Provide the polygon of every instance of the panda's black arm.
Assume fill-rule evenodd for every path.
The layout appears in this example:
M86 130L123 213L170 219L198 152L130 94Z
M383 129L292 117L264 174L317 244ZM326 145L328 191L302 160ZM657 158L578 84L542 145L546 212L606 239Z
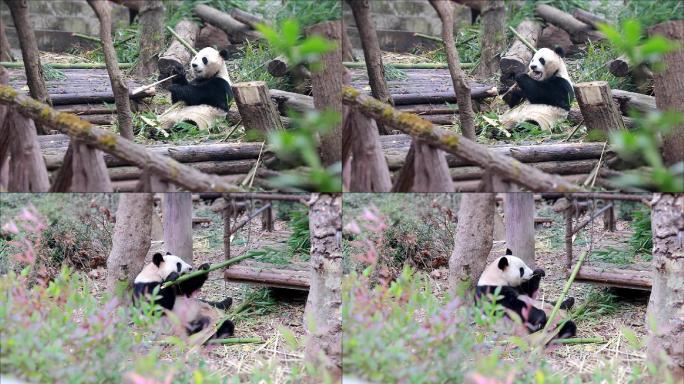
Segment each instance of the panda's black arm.
M524 94L520 87L518 87L514 85L511 90L506 93L505 98L506 101L509 107L514 107L521 103L524 99Z
M528 296L534 297L539 288L540 284L541 278L545 276L545 272L541 269L536 269L533 273L533 275L531 279L525 282L518 288L519 292Z
M201 101L201 94L197 87L191 84L172 84L169 90L170 90L172 98L172 103L175 103L179 101L183 101L189 106L202 104Z
M178 290L179 293L188 296L192 295L196 291L200 289L206 281L208 277L208 273L203 274L177 284ZM209 269L210 265L206 263L201 265L199 269L204 270Z

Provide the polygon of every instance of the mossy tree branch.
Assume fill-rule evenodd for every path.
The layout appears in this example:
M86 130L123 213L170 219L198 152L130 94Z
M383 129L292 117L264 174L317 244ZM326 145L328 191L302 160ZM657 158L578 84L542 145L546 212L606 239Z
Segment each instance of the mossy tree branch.
M24 95L19 95L17 91L8 86L0 85L0 104L6 104L18 109L21 114L80 140L85 144L103 151L153 173L190 191L204 192L209 191L225 192L242 191L239 187L227 182L219 176L205 174L187 165L182 164L171 158L147 150L144 146L135 143L120 136L97 127L73 114L59 112L44 104Z
M425 141L431 145L469 161L483 168L492 170L504 178L515 182L533 191L551 191L566 192L583 191L580 187L567 181L559 176L545 173L535 168L520 162L510 157L490 151L484 146L476 143L456 133L437 128L431 122L411 113L403 113L369 96L362 94L357 90L351 87L343 87L343 102L358 109L364 114L393 128Z

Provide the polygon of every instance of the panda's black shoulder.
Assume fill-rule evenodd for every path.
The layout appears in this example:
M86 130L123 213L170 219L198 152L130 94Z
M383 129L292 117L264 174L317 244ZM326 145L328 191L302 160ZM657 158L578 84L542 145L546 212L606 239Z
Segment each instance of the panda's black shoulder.
M194 79L191 83L192 85L206 87L210 87L214 88L215 87L224 89L226 88L230 89L228 82L224 79L220 77L213 77L206 79Z

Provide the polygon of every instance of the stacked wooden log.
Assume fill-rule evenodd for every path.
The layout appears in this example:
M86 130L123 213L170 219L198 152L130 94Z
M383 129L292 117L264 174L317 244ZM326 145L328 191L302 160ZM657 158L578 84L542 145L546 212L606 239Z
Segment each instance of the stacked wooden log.
M242 43L248 40L253 41L261 39L262 35L254 30L255 25L262 22L261 18L243 11L235 9L229 14L207 5L203 4L197 4L194 9L194 13L207 24L210 24L224 31L227 35L231 43L236 44Z
M603 152L602 171L598 178L597 184L604 181L601 176L606 177L617 173L604 164L617 161L616 155L606 149L604 154L604 143L560 143L558 144L542 144L518 146L505 145L487 147L493 152L511 157L519 161L548 173L561 175L569 181L577 183L583 182L595 168ZM467 192L476 191L485 172L482 168L473 163L447 153L446 159L456 191ZM403 165L408 152L411 140L410 135L380 135L380 143L389 168L395 178Z
M262 143L258 142L251 143L226 143L195 145L171 146L153 146L147 148L152 152L169 157L177 161L191 166L203 172L212 174L232 176L237 181L243 180L254 166L262 150ZM105 154L104 159L114 190L122 192L133 191L143 172L141 169L124 160ZM63 163L69 140L69 136L60 134L40 136L39 141L43 157L48 171L53 177Z

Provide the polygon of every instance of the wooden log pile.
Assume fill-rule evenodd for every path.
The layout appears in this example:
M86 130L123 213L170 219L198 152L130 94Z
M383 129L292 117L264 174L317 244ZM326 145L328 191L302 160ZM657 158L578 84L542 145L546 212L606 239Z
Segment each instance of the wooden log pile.
M199 18L205 22L223 30L227 35L231 43L237 44L242 43L248 40L253 41L259 40L262 37L260 33L255 31L254 27L261 19L256 16L243 11L236 12L232 12L232 15L221 11L205 4L199 4L194 7L194 12Z
M277 265L252 261L239 264L226 269L224 273L224 278L228 281L280 288L308 291L309 287L309 277L311 273L309 263L298 262L285 265Z

